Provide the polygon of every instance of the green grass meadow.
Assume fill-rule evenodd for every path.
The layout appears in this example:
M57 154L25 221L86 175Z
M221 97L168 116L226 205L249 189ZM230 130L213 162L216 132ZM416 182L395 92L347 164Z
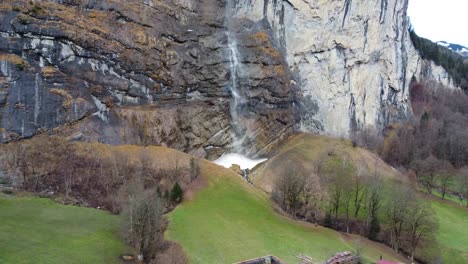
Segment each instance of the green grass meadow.
M441 248L444 263L459 264L468 263L468 209L462 207L453 202L436 199L432 199L431 204L436 213L437 218L439 222L439 230L437 234L437 240Z
M166 236L182 245L192 263L231 263L243 260L272 254L290 263L298 262L296 256L301 253L309 255L319 261L323 261L337 252L348 250L353 251L358 243L362 244L364 257L366 262L377 260L381 254L388 259L399 258L381 246L364 239L357 243L354 236L347 237L329 229L293 221L275 213L267 196L255 189L246 185L240 178L226 176L224 177L208 177L208 186L201 190L190 200L185 202L170 214L170 224Z
M46 264L111 263L119 263L118 256L129 251L118 235L119 221L118 217L103 211L87 208L60 205L48 199L26 197L0 198L0 263L23 264L31 263L38 264Z

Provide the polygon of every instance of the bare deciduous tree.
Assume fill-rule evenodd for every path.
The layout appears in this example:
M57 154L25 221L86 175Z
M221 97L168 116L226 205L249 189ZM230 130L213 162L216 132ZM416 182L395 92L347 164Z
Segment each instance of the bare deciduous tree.
M406 222L406 227L407 239L410 256L412 261L414 260L414 255L417 248L420 243L421 239L426 239L430 237L436 233L438 227L437 225L437 221L434 217L435 213L430 207L427 203L417 200L412 200L409 204L407 217Z
M320 219L321 209L320 207L323 200L324 195L324 191L320 183L319 175L314 173L309 175L305 178L303 194L305 206L306 206L306 219L309 221L316 222Z
M380 232L379 214L378 213L382 205L383 193L382 195L384 184L376 172L369 180L368 192L366 206L367 206L366 229L368 238L373 239L371 240L376 240L379 232Z
M349 203L351 199L351 194L352 192L350 187L351 185L351 180L354 175L355 170L353 166L350 162L345 159L333 157L326 161L321 173L324 181L324 185L328 191L329 205L329 214L334 217L332 218L336 228L337 222L339 209L343 204L347 209L347 218L349 218Z
M200 165L198 160L194 158L191 158L190 161L190 181L193 181L199 177L200 173Z
M442 196L442 199L445 199L445 197L450 187L453 182L453 178L454 170L453 166L447 161L442 161L441 164L439 175L439 180L440 188Z
M156 191L146 190L148 191L143 191L142 183L135 182L133 186L128 189L127 199L127 203L122 214L124 222L124 234L128 241L138 252L139 257L147 263L155 257L163 239L163 235L162 228L163 220L162 216L164 208L163 202Z
M465 199L466 203L466 207L468 207L468 167L462 167L457 174L455 179L456 183L456 185L455 183L457 195L462 204Z
M398 252L402 246L402 242L404 231L405 226L407 223L409 213L408 209L410 204L415 197L412 190L408 187L404 186L393 186L386 208L387 217L389 222L390 236L390 244L393 249Z
M418 160L414 161L411 165L415 171L417 176L418 182L425 189L428 194L432 194L433 189L435 188L437 183L439 179L440 174L439 173L443 166L444 162L438 159L433 156L429 156L429 157L423 160Z
M353 196L354 210L354 217L357 218L359 214L362 205L367 195L367 188L366 188L368 183L367 180L367 169L362 166L363 165L358 165L356 169L356 175L353 179L353 192L354 198Z
M301 196L303 192L304 188L305 178L303 172L303 168L299 165L292 164L285 168L283 175L276 180L275 185L273 192L273 198L280 203L283 210L290 213L295 217L296 215L296 211L299 205Z

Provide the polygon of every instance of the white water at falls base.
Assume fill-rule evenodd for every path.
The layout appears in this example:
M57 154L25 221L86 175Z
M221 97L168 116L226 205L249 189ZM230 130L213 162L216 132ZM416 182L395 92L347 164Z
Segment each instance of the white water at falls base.
M233 164L238 165L240 166L241 170L249 169L250 170L254 168L257 165L261 163L266 161L268 159L252 159L240 154L234 153L226 153L228 154L223 154L221 157L214 161L215 164L222 166L226 168L230 168Z

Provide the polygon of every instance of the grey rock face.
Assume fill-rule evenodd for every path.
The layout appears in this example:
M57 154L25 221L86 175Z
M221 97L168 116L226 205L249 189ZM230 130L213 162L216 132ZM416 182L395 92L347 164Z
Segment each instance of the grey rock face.
M419 79L434 79L448 86L454 86L446 71L430 62L423 62L411 43L407 29L407 0L343 0L339 1L317 0L291 0L287 1L265 0L238 0L236 12L238 17L247 17L254 21L265 21L273 30L276 42L284 52L286 60L302 94L300 128L304 131L312 131L339 136L346 136L352 130L367 126L374 126L381 130L390 123L406 118L410 114L408 86L413 75Z
M168 1L84 1L43 1L33 4L28 1L7 1L0 4L0 59L1 63L0 80L0 124L3 141L31 136L42 131L58 131L72 134L80 130L84 139L93 139L112 144L162 144L205 157L218 156L232 143L231 122L229 112L230 94L227 88L230 74L227 58L227 41L225 25L225 2L220 0L192 1L188 0ZM246 148L253 154L266 152L272 143L292 132L294 121L287 79L274 77L272 68L285 66L281 57L272 60L256 46L268 44L267 39L262 42L250 41L243 59L255 69L255 78L245 77L242 85L244 94L249 97L247 122L251 133L260 140L246 142Z
M273 145L292 134L297 127L304 131L346 136L352 130L371 125L381 129L390 123L407 117L410 113L407 87L413 76L419 79L433 79L449 86L454 86L444 69L421 59L413 47L408 36L406 16L407 0L336 0L154 0L134 1L50 0L37 2L5 0L0 5L0 138L3 142L32 136L43 131L73 135L79 134L79 140L97 140L112 144L155 144L169 146L204 157L215 157L233 146L234 137L243 136L243 150L252 155L261 155L269 152ZM240 69L236 74L240 94L244 99L239 106L237 120L233 123L231 81L232 74L228 35L236 39ZM240 125L238 130L232 125L237 121Z

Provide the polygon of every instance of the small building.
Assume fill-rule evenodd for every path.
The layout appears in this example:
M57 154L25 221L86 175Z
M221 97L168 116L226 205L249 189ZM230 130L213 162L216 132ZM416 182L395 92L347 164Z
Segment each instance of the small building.
M353 255L351 252L347 251L345 252L337 253L326 262L326 264L358 264L360 260L360 257L358 256Z
M400 264L399 262L395 262L386 260L380 260L376 263L379 264Z
M280 260L280 259L276 257L271 255L272 256L266 256L254 259L242 261L233 264L285 264L287 263Z

